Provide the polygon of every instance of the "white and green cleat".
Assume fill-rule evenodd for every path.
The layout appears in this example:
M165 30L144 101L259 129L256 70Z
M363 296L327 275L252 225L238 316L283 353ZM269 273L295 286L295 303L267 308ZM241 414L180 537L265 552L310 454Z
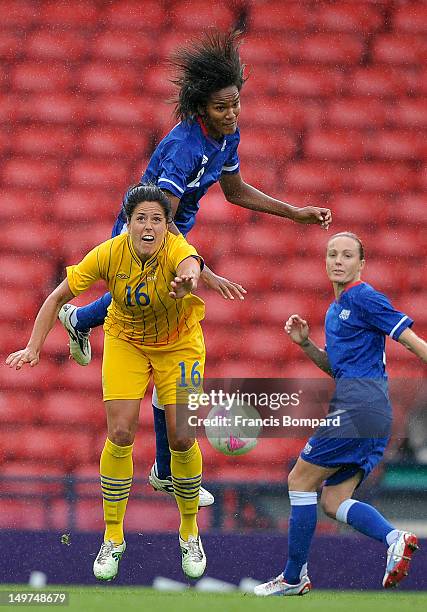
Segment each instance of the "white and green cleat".
M109 581L115 579L118 573L119 563L126 548L126 543L124 540L122 544L116 544L110 540L103 543L93 565L93 571L95 576L98 580Z
M59 310L58 318L66 330L69 336L69 340L70 356L80 365L85 366L89 364L91 360L91 347L89 339L90 331L91 330L83 332L76 329L71 320L73 314L77 309L77 307L71 304L66 304Z
M190 536L187 541L183 540L179 535L179 542L181 550L182 560L182 568L185 575L189 578L196 579L202 576L206 568L206 558L200 537Z

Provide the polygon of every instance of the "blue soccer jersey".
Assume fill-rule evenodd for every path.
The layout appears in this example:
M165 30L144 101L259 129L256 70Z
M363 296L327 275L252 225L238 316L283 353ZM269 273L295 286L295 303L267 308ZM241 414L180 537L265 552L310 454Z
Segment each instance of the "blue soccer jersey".
M347 288L335 302L330 305L325 318L326 350L334 378L338 379L343 378L356 379L363 378L376 379L387 378L385 370L385 335L397 341L404 330L413 324L413 320L403 313L393 308L387 297L365 282L359 282Z
M239 172L239 160L237 150L240 139L240 134L238 128L234 134L224 136L218 141L209 136L203 123L198 120L188 120L178 123L157 146L142 177L140 182L154 182L161 188L170 192L181 200L179 204L174 220L179 230L185 235L190 231L195 222L195 218L200 206L199 202L210 186L217 182L223 173L232 174Z
M385 370L385 339L386 335L397 341L404 330L413 324L413 320L403 313L394 309L387 297L377 291L368 284L360 281L348 287L328 309L325 320L326 350L333 375L336 381L336 389L330 405L330 415L340 415L340 424L338 428L329 427L321 428L309 439L300 456L307 462L330 468L339 468L336 472L324 482L326 486L337 485L358 473L365 479L382 458L391 430L391 407L389 402L387 376Z

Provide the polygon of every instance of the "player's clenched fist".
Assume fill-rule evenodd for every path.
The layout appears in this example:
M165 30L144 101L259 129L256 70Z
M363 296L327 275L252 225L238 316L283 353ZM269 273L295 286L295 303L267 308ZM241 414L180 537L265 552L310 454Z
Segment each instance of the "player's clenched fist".
M32 368L39 363L39 353L28 347L20 350L10 354L6 359L6 363L10 368L14 368L18 371L25 363L29 363Z
M309 333L309 327L306 320L302 319L298 314L292 314L286 322L284 326L285 331L290 337L293 342L300 345L301 344L308 339Z

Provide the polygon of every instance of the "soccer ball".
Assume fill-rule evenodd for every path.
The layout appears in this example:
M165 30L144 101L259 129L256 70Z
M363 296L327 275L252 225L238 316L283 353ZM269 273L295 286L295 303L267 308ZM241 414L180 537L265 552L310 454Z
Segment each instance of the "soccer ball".
M257 410L248 404L242 404L234 403L228 411L224 405L216 405L212 407L205 422L205 429L207 438L213 448L228 456L239 456L247 453L256 447L259 435L262 428L261 419Z

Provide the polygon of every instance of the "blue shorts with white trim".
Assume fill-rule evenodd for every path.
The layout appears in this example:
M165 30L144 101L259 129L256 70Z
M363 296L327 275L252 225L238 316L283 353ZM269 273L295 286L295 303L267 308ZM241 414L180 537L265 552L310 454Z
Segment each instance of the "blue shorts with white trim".
M360 471L362 475L361 482L366 479L382 458L390 436L379 438L332 438L311 436L300 455L303 460L316 465L327 468L340 467L337 471L325 481L324 486L333 486L345 481Z

